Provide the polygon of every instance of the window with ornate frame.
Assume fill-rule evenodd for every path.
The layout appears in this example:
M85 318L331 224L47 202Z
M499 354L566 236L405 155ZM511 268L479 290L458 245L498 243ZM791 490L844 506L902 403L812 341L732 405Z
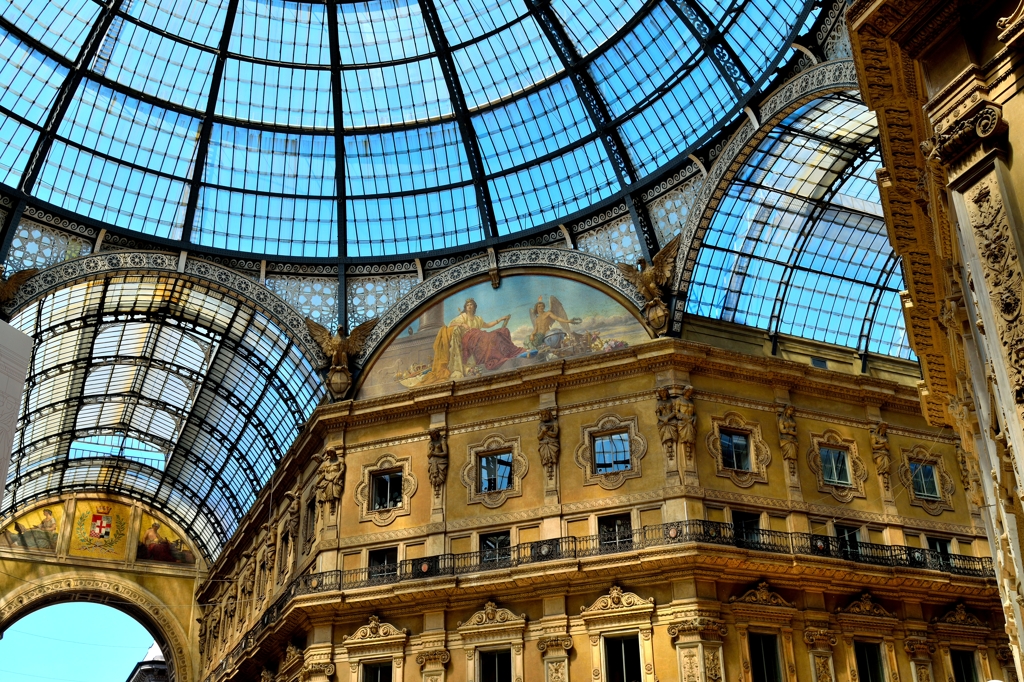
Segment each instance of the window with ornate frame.
M807 455L808 465L816 476L819 492L831 494L838 502L848 502L855 498L866 498L865 483L868 477L868 471L859 454L856 441L851 438L846 438L834 429L828 429L823 433L810 435L811 446Z
M339 662L341 666L348 665L351 673L351 679L362 681L367 679L367 672L373 672L376 666L390 665L394 680L401 680L408 633L405 628L398 629L390 623L382 622L376 615L371 615L368 624L358 628L354 634L343 638L342 642L337 648L341 654Z
M624 418L614 414L603 415L596 423L587 425L582 428L580 443L574 454L574 462L584 471L584 485L598 485L607 490L616 489L632 478L636 478L642 476L641 461L647 452L647 440L639 433L638 422L635 416ZM616 452L614 447L628 445L628 452Z
M711 416L711 430L706 439L706 445L716 465L716 475L727 478L739 487L749 487L757 483L768 483L767 468L771 460L771 450L763 438L760 423L756 421L747 421L740 413L728 412L723 416ZM746 435L748 470L736 468L736 451L728 452L723 448L723 437L728 437L729 445L733 444L733 435Z
M942 454L931 452L921 444L909 449L901 449L902 460L898 468L898 476L908 492L911 505L922 507L930 515L940 515L944 510L954 510L953 499L955 488L953 479L945 468Z
M469 504L481 503L488 508L500 507L508 498L522 496L522 481L529 469L528 459L522 453L519 437L508 439L499 434L492 434L480 442L469 446L467 460L460 473L460 478L467 491Z
M645 599L633 593L624 591L617 586L613 586L607 595L601 596L589 607L583 608L580 615L588 633L591 646L591 660L595 679L610 680L608 665L609 659L608 652L609 644L606 640L620 641L626 637L636 637L639 646L640 682L655 682L652 617L654 610L654 598Z
M457 626L467 659L467 668L479 676L482 671L481 653L508 650L511 658L511 672L513 680L524 680L524 637L526 626L525 614L515 614L507 609L499 607L493 602L487 602L482 610L475 612L464 622L459 622Z
M411 514L411 500L418 486L417 482L411 471L411 457L400 458L390 454L383 454L376 461L362 466L360 480L355 489L354 496L360 515L360 522L370 521L379 526L389 525L396 517ZM387 499L378 497L378 483L387 477Z

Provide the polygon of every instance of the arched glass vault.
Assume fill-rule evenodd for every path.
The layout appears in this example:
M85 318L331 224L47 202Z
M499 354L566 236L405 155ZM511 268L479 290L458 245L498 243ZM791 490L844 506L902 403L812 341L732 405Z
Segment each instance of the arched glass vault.
M812 11L808 0L627 0L393 0L294 2L287 0L10 0L0 12L0 163L0 183L34 199L104 223L183 245L283 257L361 257L425 252L493 240L549 224L638 187L660 169L705 143L731 121L770 78Z
M874 174L881 164L876 118L854 94L837 94L812 101L791 114L765 137L730 183L702 243L688 293L686 312L761 328L772 334L784 333L849 347L865 353L911 358L898 292L904 287L900 263L889 242Z
M108 490L154 504L189 532L208 559L216 556L267 481L325 391L304 351L273 316L237 295L169 273L137 274L118 272L64 286L20 308L10 323L36 340L4 500L5 512L41 497L77 490Z

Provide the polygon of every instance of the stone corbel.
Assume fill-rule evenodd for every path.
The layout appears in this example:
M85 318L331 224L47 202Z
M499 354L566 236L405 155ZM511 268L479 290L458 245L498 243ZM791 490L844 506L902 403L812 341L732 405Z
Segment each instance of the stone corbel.
M999 41L1003 43L1008 47L1014 46L1022 35L1024 35L1024 0L1021 0L1011 14L1005 17L1000 18L997 22L997 28L1000 32L997 37Z
M978 145L995 143L1009 130L1002 116L1002 107L975 92L968 103L935 123L935 135L924 144L930 146L927 156L943 164L948 166Z

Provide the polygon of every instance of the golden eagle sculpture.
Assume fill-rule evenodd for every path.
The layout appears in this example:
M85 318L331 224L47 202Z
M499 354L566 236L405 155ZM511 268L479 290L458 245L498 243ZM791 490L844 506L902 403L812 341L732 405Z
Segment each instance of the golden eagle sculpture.
M314 339L329 359L329 366L326 386L335 400L343 399L352 383L352 376L349 366L349 356L362 352L367 339L378 322L376 318L365 321L356 327L350 335L346 335L344 326L339 327L337 333L333 334L323 326L307 318L305 322Z
M38 268L30 268L12 273L7 279L0 279L0 307L4 306L14 299L18 291L26 281L39 272ZM2 314L2 319L7 320L6 314Z
M649 267L643 257L638 261L638 268L621 263L617 264L624 277L635 286L644 297L646 302L644 310L645 316L650 326L659 336L663 336L667 331L669 315L668 309L662 298L664 287L672 280L681 236L677 236L653 257L653 262Z

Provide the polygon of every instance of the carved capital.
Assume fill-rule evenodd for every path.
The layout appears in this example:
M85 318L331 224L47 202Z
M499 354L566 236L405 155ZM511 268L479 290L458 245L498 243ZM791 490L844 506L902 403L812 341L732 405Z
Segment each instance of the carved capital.
M694 617L669 625L668 630L669 636L675 638L690 635L698 635L701 640L720 641L728 634L728 626L722 621L718 619L705 617Z
M450 654L448 650L443 648L438 648L420 652L416 657L416 663L423 667L430 665L435 667L440 666L442 667L450 661Z
M299 678L302 682L306 682L310 680L321 679L328 679L334 675L336 668L333 663L323 662L317 662L304 665L300 672Z
M993 141L1007 131L1007 124L1003 118L1000 105L979 98L976 105L969 108L947 125L940 123L936 125L936 135L928 141L931 147L929 156L944 164L949 164L977 145L987 141Z
M906 652L912 660L918 660L931 661L931 656L936 650L935 645L922 637L908 637L904 642L904 648Z
M550 652L555 653L562 651L568 652L573 646L573 641L571 637L567 636L556 636L554 637L548 637L538 640L537 647L542 653Z
M806 629L803 635L804 642L809 646L812 651L828 651L838 643L837 633L827 629Z

